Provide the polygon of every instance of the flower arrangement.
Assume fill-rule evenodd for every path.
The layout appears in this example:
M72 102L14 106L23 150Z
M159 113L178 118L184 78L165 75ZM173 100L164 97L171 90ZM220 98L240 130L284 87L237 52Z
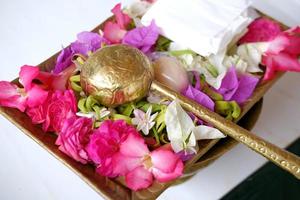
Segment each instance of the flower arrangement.
M40 71L38 67L25 65L21 67L18 84L0 80L0 106L15 108L27 114L31 119L33 124L40 124L44 132L51 132L57 134L56 144L60 150L73 159L83 164L92 163L100 175L112 178L124 176L126 184L131 190L139 190L149 187L153 181L166 182L176 179L182 175L185 162L190 159L197 153L198 147L197 140L212 139L226 137L220 131L198 118L192 113L186 112L176 100L172 102L151 92L144 99L112 108L103 106L91 95L85 93L80 84L80 69L73 64L72 60L77 53L88 57L105 46L122 43L137 48L147 55L160 70L154 72L157 80L166 81L175 90L213 111L231 120L237 119L240 115L243 104L250 98L254 90L261 82L271 80L277 71L300 71L300 28L296 27L283 32L279 25L270 19L258 18L249 25L247 33L239 40L238 44L230 48L226 53L204 57L189 49L182 49L174 42L160 35L160 29L153 20L149 26L141 25L140 18L153 1L142 1L133 5L129 9L121 10L121 4L117 4L112 10L114 18L106 22L103 29L98 33L82 32L77 35L77 40L61 51L51 72ZM178 80L166 79L160 74L165 70L178 75ZM85 62L79 56L75 62ZM174 65L178 66L177 71L170 67Z

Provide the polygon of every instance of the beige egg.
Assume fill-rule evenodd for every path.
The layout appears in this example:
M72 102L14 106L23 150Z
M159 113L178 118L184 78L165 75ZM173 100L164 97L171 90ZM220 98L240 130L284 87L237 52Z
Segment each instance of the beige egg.
M159 58L154 62L154 69L155 79L161 83L178 92L181 92L186 89L189 83L188 75L186 70L185 70L183 66L176 58L167 56L163 56Z

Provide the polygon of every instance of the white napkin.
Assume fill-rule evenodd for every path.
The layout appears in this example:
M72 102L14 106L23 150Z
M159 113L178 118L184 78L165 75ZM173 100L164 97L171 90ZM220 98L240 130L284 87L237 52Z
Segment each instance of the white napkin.
M226 49L226 47L234 37L236 35L244 30L252 20L248 15L247 9L248 9L250 5L249 0L171 0L158 0L142 18L142 23L148 26L153 18L158 26L162 28L163 33L162 34L172 40L181 45L186 46L203 56L207 56L211 54L216 54Z

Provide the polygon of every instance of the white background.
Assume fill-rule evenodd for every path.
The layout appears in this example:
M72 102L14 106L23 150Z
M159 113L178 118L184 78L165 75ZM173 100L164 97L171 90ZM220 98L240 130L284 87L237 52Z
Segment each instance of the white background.
M11 80L18 76L19 67L24 64L36 65L61 49L62 45L66 46L75 39L77 33L84 30L90 30L110 15L110 10L119 0L51 0L46 1L34 0L0 0L0 80ZM5 119L1 115L0 120L0 200L45 200L56 199L60 200L71 199L75 200L80 199L103 199L67 168L35 143ZM186 183L168 189L158 198L163 200L186 199L190 200L203 199L218 199L226 193L263 164L267 161L240 144L224 156L200 172ZM261 116L253 131L259 135L284 148L300 135L300 109L299 105L300 99L299 85L300 81L300 74L288 73L278 82L264 98L264 104ZM300 24L300 2L296 0L256 0L255 5L274 17L290 25ZM125 5L130 1L123 1Z

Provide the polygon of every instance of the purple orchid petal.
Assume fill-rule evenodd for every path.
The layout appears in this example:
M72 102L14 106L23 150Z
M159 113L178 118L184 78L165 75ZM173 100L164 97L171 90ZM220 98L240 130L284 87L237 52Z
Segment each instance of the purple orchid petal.
M71 43L71 45L63 49L57 58L55 67L52 72L56 74L60 73L62 71L68 67L72 65L72 59L73 55L78 53L81 54L86 55L89 51L93 52L100 48L103 41L103 39L99 34L86 31L82 32L77 35L77 39L75 42Z
M154 19L149 26L145 27L139 27L127 32L127 33L124 37L122 43L125 44L135 47L141 50L142 52L147 53L151 50L152 47L155 43L158 38L160 31L159 27L156 25Z
M226 101L231 100L232 97L235 93L238 88L239 83L235 67L231 67L226 74L222 81L221 86L217 91L217 92L221 94Z
M252 94L255 88L259 81L259 78L256 77L251 75L244 75L239 78L239 85L235 93L232 97L231 100L235 100L236 102L240 104L246 101Z
M188 154L184 151L179 151L181 152L176 153L183 162L191 159L195 154L195 153Z
M204 93L199 90L193 88L190 84L187 89L183 92L183 95L194 100L203 106L204 106L209 109L213 111L214 111L214 104L213 100L211 100L209 96L208 96Z
M58 56L57 59L55 67L52 72L55 74L59 74L62 71L68 67L72 64L72 60L71 60L74 53L73 52L70 46L65 48L64 48Z
M82 32L77 35L77 41L72 43L71 42L71 47L73 51L73 52L78 53L85 55L90 51L93 52L100 48L101 46L102 38L99 34L86 31Z

